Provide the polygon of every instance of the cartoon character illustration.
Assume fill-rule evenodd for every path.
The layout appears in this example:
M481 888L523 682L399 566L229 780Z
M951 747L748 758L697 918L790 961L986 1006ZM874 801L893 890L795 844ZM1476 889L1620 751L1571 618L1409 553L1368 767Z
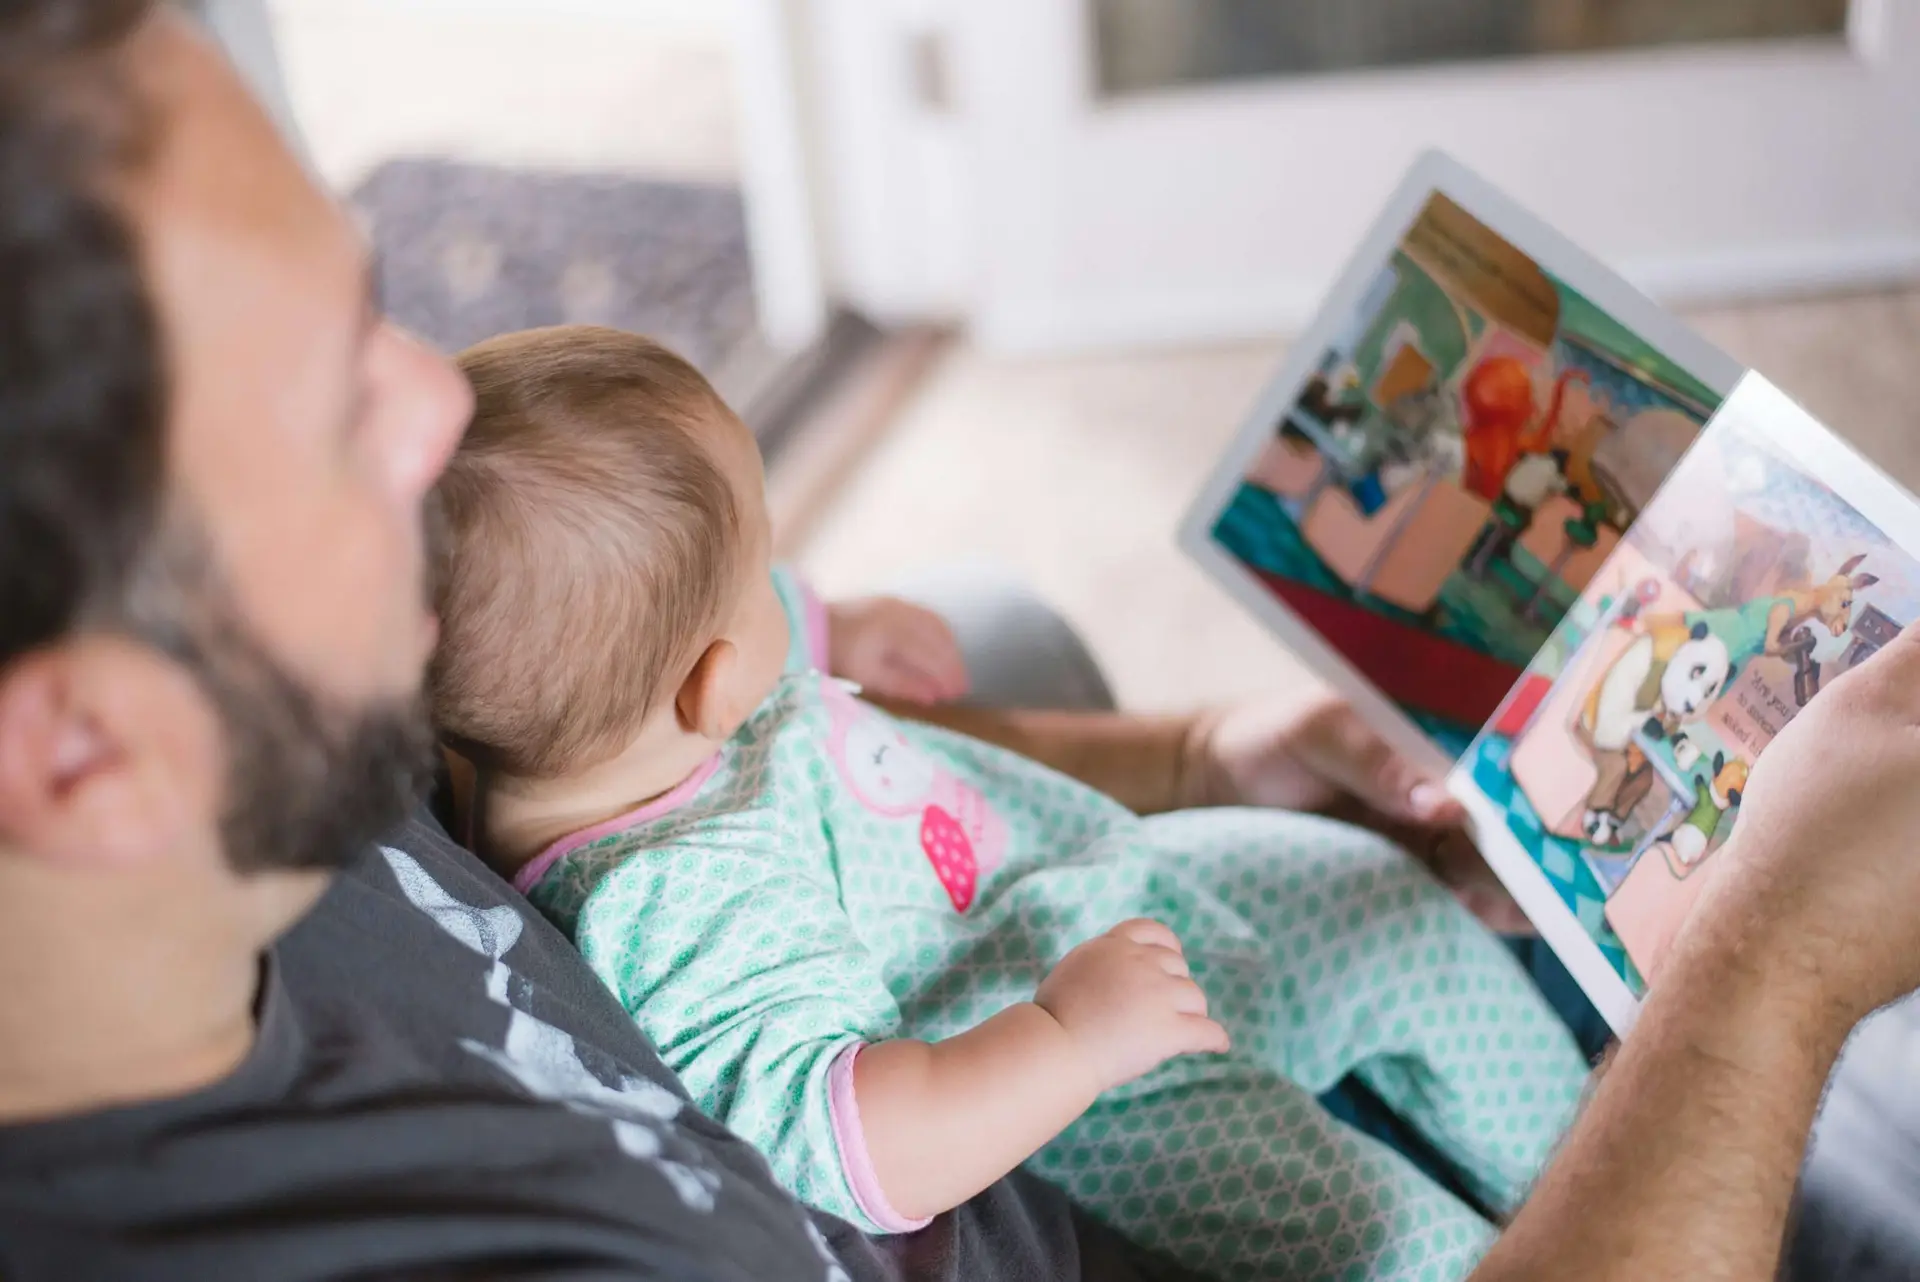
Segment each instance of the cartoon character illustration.
M1414 464L1414 442L1398 431L1385 416L1370 412L1353 425L1336 432L1336 440L1347 452L1346 464L1341 468L1346 477L1348 493L1362 514L1371 516L1384 507L1397 485L1404 482L1406 469Z
M1674 827L1655 842L1653 849L1660 852L1675 875L1682 876L1704 856L1727 814L1739 806L1750 774L1750 764L1740 757L1728 759L1723 752L1715 751L1710 770L1694 769L1700 757L1699 750L1683 735L1676 735L1674 742L1676 760L1683 769L1694 770L1695 805Z
M1300 394L1297 406L1330 428L1357 422L1366 409L1364 403L1352 397L1358 383L1358 374L1349 365L1336 373L1337 383L1318 373L1310 378Z
M1501 497L1494 502L1493 516L1470 555L1467 571L1476 577L1483 577L1493 560L1508 557L1531 524L1535 511L1553 497L1567 493L1570 487L1565 471L1569 455L1567 451L1556 449L1549 452L1524 454L1509 470Z
M1642 748L1632 737L1636 729L1657 740L1673 733L1685 722L1702 717L1731 681L1733 670L1727 644L1702 621L1687 622L1681 615L1645 619L1642 632L1614 660L1584 701L1575 731L1592 756L1597 776L1583 806L1582 829L1596 847L1615 844L1626 819L1650 792L1656 778Z
M1793 666L1794 695L1797 707L1805 707L1820 688L1822 665L1815 655L1819 642L1812 626L1802 624L1779 646L1779 654Z
M1555 381L1551 398L1545 412L1536 416L1533 378L1525 363L1512 356L1498 356L1485 359L1468 374L1461 386L1461 399L1465 413L1463 432L1466 463L1461 482L1464 488L1491 503L1500 499L1509 472L1522 456L1547 451L1559 424L1566 388L1571 381L1590 382L1589 374L1579 369L1564 370Z
M874 814L889 818L919 817L920 844L956 911L964 913L973 904L980 878L1002 863L1008 840L1007 827L979 791L948 772L908 742L898 726L858 701L840 682L828 681L822 688L830 719L829 752L849 790Z
M1879 582L1877 574L1858 571L1866 556L1863 552L1849 558L1823 583L1801 588L1782 588L1736 607L1691 613L1687 618L1704 623L1716 634L1727 640L1735 673L1760 655L1780 657L1795 665L1800 690L1808 699L1817 688L1817 665L1808 668L1819 629L1838 639L1852 628L1856 593Z
M1879 582L1878 576L1871 573L1856 573L1866 554L1860 553L1848 559L1825 583L1811 589L1789 590L1781 594L1789 608L1785 618L1775 623L1779 606L1769 617L1768 635L1776 648L1793 628L1804 622L1819 621L1836 638L1844 635L1851 625L1855 593Z

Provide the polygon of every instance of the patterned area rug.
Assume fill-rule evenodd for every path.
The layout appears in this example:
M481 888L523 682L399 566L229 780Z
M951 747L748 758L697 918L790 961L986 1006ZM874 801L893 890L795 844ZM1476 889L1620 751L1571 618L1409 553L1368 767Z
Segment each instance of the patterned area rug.
M381 284L390 315L445 350L454 351L502 331L564 323L596 323L646 333L674 348L715 378L731 356L750 340L754 327L751 267L740 194L736 188L652 181L636 177L509 170L436 159L403 159L382 164L352 196L379 255Z

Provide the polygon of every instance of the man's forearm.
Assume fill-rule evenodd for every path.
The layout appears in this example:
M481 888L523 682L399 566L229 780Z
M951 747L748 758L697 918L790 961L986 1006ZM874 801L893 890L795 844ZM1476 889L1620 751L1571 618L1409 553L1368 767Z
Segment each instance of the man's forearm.
M1559 1282L1612 1282L1656 1278L1760 1280L1777 1271L1790 1199L1824 1083L1850 1025L1844 1017L1823 1011L1785 991L1721 929L1714 935L1682 940L1589 1106L1522 1211L1473 1275L1474 1282L1555 1279Z
M981 709L948 705L924 707L883 700L875 700L896 716L941 726L1023 754L1108 795L1140 814L1154 814L1193 805L1199 800L1193 775L1199 744L1200 720L1192 716L1155 716L1102 712Z

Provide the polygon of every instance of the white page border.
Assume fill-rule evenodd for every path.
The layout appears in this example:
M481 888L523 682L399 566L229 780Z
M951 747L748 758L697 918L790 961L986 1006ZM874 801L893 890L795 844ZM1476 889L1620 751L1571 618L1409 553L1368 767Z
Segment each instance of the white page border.
M1324 638L1295 615L1246 566L1212 539L1212 529L1251 465L1379 273L1434 192L1441 193L1723 397L1734 387L1743 372L1739 364L1654 304L1624 280L1444 152L1428 151L1418 158L1348 262L1315 319L1289 349L1280 370L1259 397L1243 427L1180 522L1178 546L1337 691L1414 764L1439 777L1455 763L1410 717L1383 695Z
M1907 555L1920 562L1920 502L1758 373L1748 373L1740 380L1706 429L1733 432L1761 442L1850 504ZM1477 844L1510 893L1616 1033L1625 1036L1637 1018L1641 1004L1542 871L1508 830L1505 810L1483 794L1464 763L1449 773L1446 786L1468 812Z

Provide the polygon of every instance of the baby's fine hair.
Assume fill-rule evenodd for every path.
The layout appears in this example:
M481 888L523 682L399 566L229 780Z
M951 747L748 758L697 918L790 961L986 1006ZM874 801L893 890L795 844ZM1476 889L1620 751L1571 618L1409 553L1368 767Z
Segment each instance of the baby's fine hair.
M717 416L732 416L718 394L692 365L648 338L600 327L564 326L503 335L469 348L458 359L477 396L474 422L436 488L435 595L442 633L427 679L428 700L442 737L478 765L526 778L548 778L595 764L621 750L719 632L737 574L740 516L731 487L710 452Z

